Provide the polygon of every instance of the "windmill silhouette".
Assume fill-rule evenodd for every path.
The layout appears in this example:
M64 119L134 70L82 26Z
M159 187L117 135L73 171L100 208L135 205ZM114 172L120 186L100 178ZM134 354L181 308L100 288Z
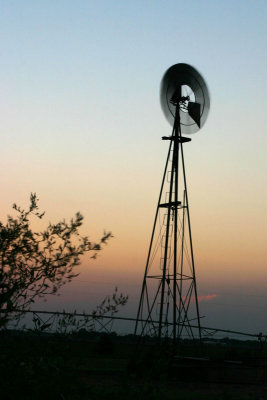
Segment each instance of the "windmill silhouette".
M204 124L207 118L210 104L208 90L204 80L201 76L193 67L186 64L175 64L167 70L162 79L160 97L163 113L173 127L171 136L165 136L161 139L170 142L152 231L136 320L135 333L141 336L156 336L160 339L172 337L174 343L183 336L191 338L201 338L201 331L194 258L186 175L183 145L191 141L186 135L197 132Z

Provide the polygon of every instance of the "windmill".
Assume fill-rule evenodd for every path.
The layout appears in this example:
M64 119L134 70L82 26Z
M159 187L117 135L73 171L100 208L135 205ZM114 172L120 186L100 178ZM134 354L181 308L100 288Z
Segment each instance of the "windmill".
M207 118L210 104L208 89L203 78L192 66L180 63L174 65L167 70L162 79L160 93L160 100L163 113L172 126L172 136L163 136L162 139L169 142L169 147L151 237L137 314L135 329L135 334L142 336L157 336L160 340L164 338L172 338L174 343L182 337L201 338L201 331L194 258L186 176L183 145L191 141L186 135L194 133L201 129Z

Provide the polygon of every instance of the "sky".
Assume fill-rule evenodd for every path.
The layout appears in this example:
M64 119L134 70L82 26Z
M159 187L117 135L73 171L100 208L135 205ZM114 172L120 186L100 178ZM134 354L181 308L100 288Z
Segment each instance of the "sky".
M160 137L171 134L171 127L164 118L159 101L159 89L162 76L171 65L182 62L192 65L202 74L209 88L211 99L211 108L206 124L185 147L185 156L195 261L201 314L205 325L249 332L267 332L267 268L267 204L266 169L267 81L267 3L263 0L210 0L197 1L123 0L77 1L1 0L0 5L0 71L1 93L0 100L1 126L0 167L0 217L4 222L14 203L27 207L30 192L36 192L40 201L40 209L46 211L46 223L70 218L79 210L85 218L82 232L96 242L105 230L112 231L114 236L95 261L85 258L79 268L80 276L64 288L60 297L49 298L46 303L37 303L36 307L51 310L73 309L89 311L117 286L124 293L129 294L129 301L120 315L135 316L168 145Z

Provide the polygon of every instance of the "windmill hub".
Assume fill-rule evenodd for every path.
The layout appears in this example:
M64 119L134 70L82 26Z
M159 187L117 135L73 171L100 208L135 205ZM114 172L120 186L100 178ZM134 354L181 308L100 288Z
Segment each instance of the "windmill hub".
M190 97L188 96L177 96L176 92L171 99L170 101L173 105L177 106L179 104L181 110L181 107L187 107L188 102L190 99Z

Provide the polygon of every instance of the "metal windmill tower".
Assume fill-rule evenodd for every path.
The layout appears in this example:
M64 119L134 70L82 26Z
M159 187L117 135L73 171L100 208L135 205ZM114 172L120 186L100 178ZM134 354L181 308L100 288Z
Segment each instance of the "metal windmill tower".
M200 316L199 310L190 217L183 145L192 140L184 135L197 132L205 123L210 106L208 89L201 75L192 67L186 64L176 64L169 68L163 77L161 85L161 105L166 118L173 125L172 136L161 138L170 143L160 191L147 259L135 327L135 334L156 336L160 339L172 337L174 342L185 336L192 338L201 338Z

